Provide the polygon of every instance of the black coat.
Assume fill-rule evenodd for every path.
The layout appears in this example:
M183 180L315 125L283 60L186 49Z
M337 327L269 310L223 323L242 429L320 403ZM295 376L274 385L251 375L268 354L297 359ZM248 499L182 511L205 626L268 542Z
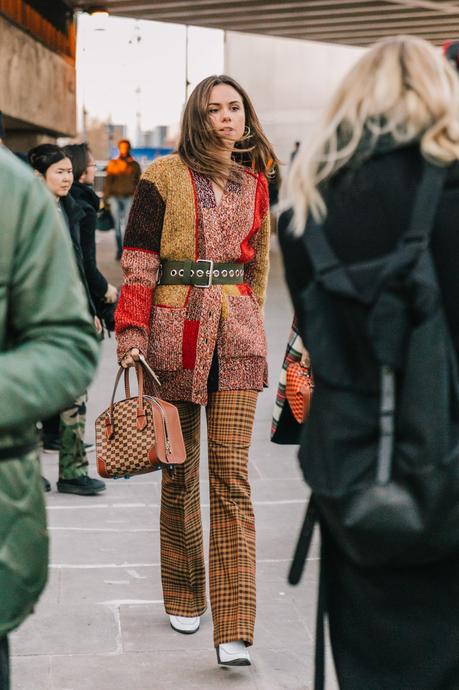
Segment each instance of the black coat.
M75 181L70 192L72 197L77 203L83 213L80 220L80 243L82 252L84 269L87 281L93 302L97 305L97 302L103 299L107 291L108 283L106 279L97 267L96 260L96 247L95 236L97 217L100 201L97 195L90 186Z
M333 179L326 194L327 204L327 215L324 225L324 230L339 259L345 263L363 261L375 258L391 250L407 226L417 185L422 171L422 160L417 146L411 146L375 157L356 170L342 172ZM440 203L432 236L432 250L444 303L446 314L456 346L459 353L459 283L458 279L459 259L459 163L451 167ZM301 239L288 232L291 210L281 215L279 222L279 238L287 269L286 278L294 304L298 300L301 290L311 281L312 269ZM300 331L307 326L300 323Z
M323 566L332 644L340 690L459 690L459 560L412 568L361 568L348 561L332 538L325 533L323 537ZM422 159L417 146L410 146L374 157L355 170L344 170L331 180L326 193L328 214L324 223L324 231L338 257L346 264L375 258L391 250L407 226L417 185L422 171ZM450 168L436 217L431 244L447 319L458 353L459 340L459 163ZM311 279L311 265L301 240L287 231L291 213L287 212L280 218L279 237L286 267L286 278L299 318L300 333L303 337L309 326L301 321L301 292Z
M83 211L70 195L61 198L59 204L69 231L81 281L85 289L88 301L89 312L94 316L96 313L95 307L90 292L85 273L83 255L80 240L80 222L84 215Z

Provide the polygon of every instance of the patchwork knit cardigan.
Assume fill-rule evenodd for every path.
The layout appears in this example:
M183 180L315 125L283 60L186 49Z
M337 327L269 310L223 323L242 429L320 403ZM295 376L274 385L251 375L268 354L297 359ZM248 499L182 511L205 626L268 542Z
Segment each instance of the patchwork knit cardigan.
M143 174L135 195L126 231L122 261L124 281L116 314L116 330L119 360L131 347L138 347L158 375L162 385L160 395L167 400L185 400L205 405L207 401L207 381L215 347L218 354L219 390L260 390L267 384L266 341L262 312L268 276L270 235L268 190L265 176L244 168L241 183L227 183L218 207L210 180L189 170L176 153L156 160ZM242 262L245 268L243 284L230 286L213 285L209 288L156 284L161 260L195 260L199 258L223 262Z

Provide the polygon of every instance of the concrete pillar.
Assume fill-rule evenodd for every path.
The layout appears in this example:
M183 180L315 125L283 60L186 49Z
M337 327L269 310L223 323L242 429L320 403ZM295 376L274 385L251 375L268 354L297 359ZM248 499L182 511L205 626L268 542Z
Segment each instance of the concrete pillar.
M5 118L6 137L4 142L12 149L24 150L42 141L45 136L49 140L53 140L58 136L74 136L76 128L76 112L75 65L73 60L57 54L0 15L0 102Z

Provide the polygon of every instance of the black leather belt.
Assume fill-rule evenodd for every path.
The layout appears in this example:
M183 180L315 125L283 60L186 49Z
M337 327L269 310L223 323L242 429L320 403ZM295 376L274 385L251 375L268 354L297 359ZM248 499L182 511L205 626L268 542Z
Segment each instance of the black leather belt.
M158 281L159 285L192 285L196 287L206 288L212 285L237 284L243 283L244 279L244 266L242 263L232 262L218 263L211 260L201 259L194 261L177 261L169 260L161 262L160 273L160 277Z

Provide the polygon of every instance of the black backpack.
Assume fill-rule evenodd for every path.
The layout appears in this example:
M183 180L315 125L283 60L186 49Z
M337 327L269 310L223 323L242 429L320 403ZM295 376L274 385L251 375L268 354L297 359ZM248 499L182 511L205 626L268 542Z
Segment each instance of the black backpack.
M314 523L318 520L348 558L360 566L400 566L433 562L459 553L459 381L456 357L444 312L430 248L430 235L447 170L426 163L415 200L409 227L391 253L365 263L343 265L332 250L319 224L309 223L303 239L314 270L313 280L300 296L305 345L310 353L316 383L309 418L303 428L300 452L302 468L312 494L290 573L290 583L299 581L310 543Z

